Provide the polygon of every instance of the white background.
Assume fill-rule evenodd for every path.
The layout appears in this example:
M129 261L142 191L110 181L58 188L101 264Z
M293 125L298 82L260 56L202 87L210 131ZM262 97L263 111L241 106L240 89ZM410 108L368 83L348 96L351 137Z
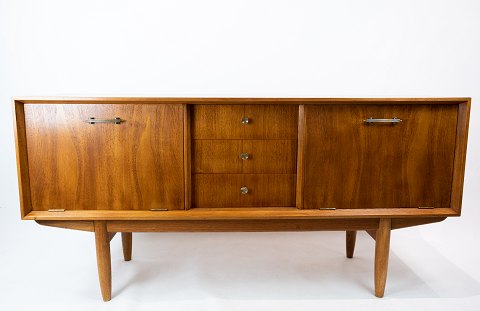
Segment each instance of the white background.
M310 310L314 309L403 310L480 310L479 194L480 178L479 150L480 46L480 1L220 1L50 1L0 0L0 310L20 310L35 306L35 310L136 310L158 309L231 310ZM355 259L347 260L344 255L344 233L200 233L134 234L133 262L123 263L119 238L112 240L113 284L113 301L102 303L97 279L93 235L89 233L42 227L33 222L20 221L10 97L23 95L136 96L288 97L473 97L462 217L448 219L442 223L394 231L385 299L373 297L373 241L363 233L359 234Z

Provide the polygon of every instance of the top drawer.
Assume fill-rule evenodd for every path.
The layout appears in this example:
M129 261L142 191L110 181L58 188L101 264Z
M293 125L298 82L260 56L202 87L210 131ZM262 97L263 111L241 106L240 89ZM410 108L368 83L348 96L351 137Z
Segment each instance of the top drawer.
M192 139L297 139L298 105L194 105L192 108Z

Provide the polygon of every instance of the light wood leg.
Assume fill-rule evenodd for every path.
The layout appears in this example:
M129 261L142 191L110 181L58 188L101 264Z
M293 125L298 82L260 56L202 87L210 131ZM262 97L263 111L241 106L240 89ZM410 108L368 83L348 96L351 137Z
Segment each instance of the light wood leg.
M347 258L352 258L354 253L355 246L356 240L356 236L357 232L355 231L346 231L346 254Z
M104 301L108 301L111 300L111 267L110 242L110 236L108 232L107 233L106 221L94 221L95 237L96 247L97 263L99 279L102 296Z
M130 232L122 232L121 234L122 238L122 242L124 259L126 261L130 261L132 256L132 233Z
M375 267L374 271L375 287L375 296L380 298L384 296L388 265L389 253L390 242L391 224L391 219L380 219L379 223L379 227L376 231L375 240Z

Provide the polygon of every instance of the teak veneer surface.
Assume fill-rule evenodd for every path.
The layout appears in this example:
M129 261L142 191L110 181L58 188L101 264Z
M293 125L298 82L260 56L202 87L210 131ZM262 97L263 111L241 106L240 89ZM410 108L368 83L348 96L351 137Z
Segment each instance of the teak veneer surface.
M338 105L305 106L306 123L305 176L303 208L329 207L348 208L423 207L444 207L450 205L456 134L458 106L448 105L358 105L352 106ZM398 118L403 121L396 125L386 124L367 125L362 121L370 117L384 119Z
M268 173L279 174L296 174L297 140L193 140L192 145L192 161L193 173L203 173L262 174ZM248 154L248 160L242 160L240 156L243 152Z
M179 105L99 105L90 105L28 104L24 106L28 149L28 165L31 183L32 210L62 209L73 210L95 209L128 210L161 208L176 209L184 209L183 138L183 107ZM112 119L117 116L125 121L120 124L89 124L84 121L91 117L98 119Z
M192 108L192 138L195 139L292 139L297 139L297 128L298 106L294 105L194 105ZM249 124L242 124L242 118L249 118Z

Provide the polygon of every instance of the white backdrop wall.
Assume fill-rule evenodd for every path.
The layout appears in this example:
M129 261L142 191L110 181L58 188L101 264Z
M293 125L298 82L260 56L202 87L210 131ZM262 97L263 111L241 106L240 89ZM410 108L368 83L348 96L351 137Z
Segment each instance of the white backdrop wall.
M310 308L320 304L339 307L403 308L407 305L438 310L458 306L473 310L480 305L480 255L478 239L480 168L480 108L480 2L472 0L438 1L310 1L304 0L278 1L192 1L182 0L160 1L66 1L0 0L0 256L0 298L0 304L26 306L35 302L24 300L26 285L32 299L45 306L54 302L59 307L70 302L105 308L114 306L119 311L121 297L140 308L142 300L130 292L137 284L120 290L114 286L114 303L97 305L98 296L91 236L76 232L63 233L28 222L20 222L11 103L11 96L113 96L290 97L473 97L462 217L437 224L394 232L391 248L398 258L390 265L400 280L404 272L396 270L393 264L411 266L410 275L419 279L404 286L387 285L387 297L382 301L371 299L371 285L351 287L352 299L346 301L341 289L329 295L287 295L290 303L279 303L275 288L291 293L280 284L289 282L308 291L309 282L295 281L295 270L264 291L253 283L245 288L253 287L258 295L246 299L239 291L223 298L204 290L205 284L199 283L194 302L186 302L180 294L155 299L155 285L163 276L145 281L153 294L146 305L168 303L173 307L218 309L229 308ZM329 251L335 241L343 251L343 236L329 233L282 234L277 235L261 234L205 234L200 236L216 239L218 246L246 240L282 245L270 252L288 253L288 241L294 245L321 240ZM148 248L157 241L168 246L185 243L186 248L204 240L189 234L146 235L138 246ZM51 268L49 262L76 261L89 263L86 274L92 275L88 282L62 283L75 267ZM370 267L371 244L365 236L360 236L359 255L367 255L366 267ZM39 298L49 291L64 291L72 291L67 301ZM44 277L57 274L56 269L62 270L65 279L56 279L46 286ZM42 276L33 267L48 269ZM220 247L216 255L221 256L228 251ZM83 259L80 246L89 250ZM390 275L388 282L395 284L395 278ZM321 251L311 256L327 256ZM79 248L68 246L74 240ZM115 297L115 290L126 292ZM182 255L189 256L188 248ZM369 272L361 278L370 278Z

